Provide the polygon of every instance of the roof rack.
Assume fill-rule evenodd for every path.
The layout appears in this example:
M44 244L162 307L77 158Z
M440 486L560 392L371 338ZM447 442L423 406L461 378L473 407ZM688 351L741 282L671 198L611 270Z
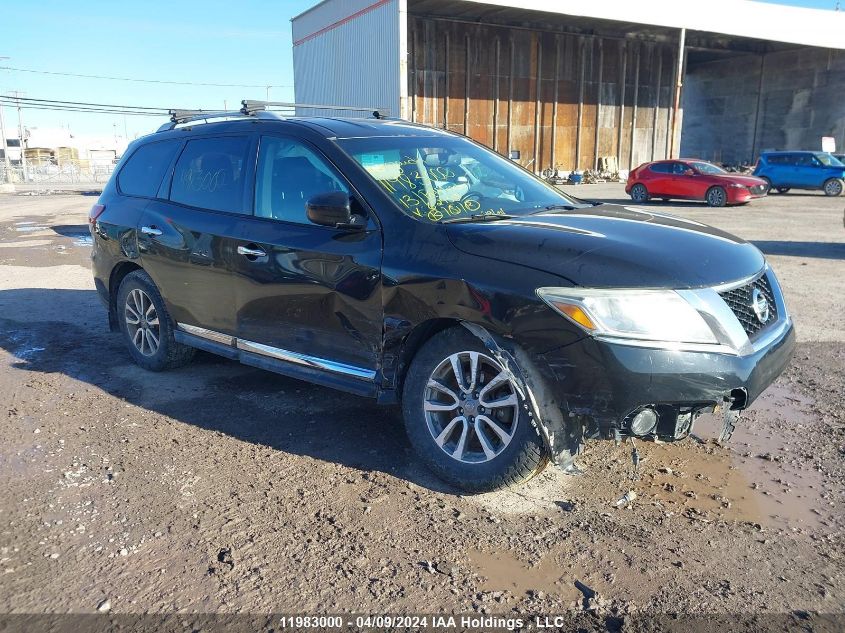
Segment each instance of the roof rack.
M169 110L170 120L156 131L161 132L171 130L179 125L195 121L208 121L212 119L234 118L281 119L279 115L270 109L291 110L290 115L296 115L296 108L305 108L323 110L370 112L373 117L377 119L388 118L389 110L385 108L380 108L353 106L302 104L298 103L243 100L241 110L223 111L173 109Z
M309 104L286 102L277 102L250 100L243 100L241 113L250 115L273 109L279 109L294 110L294 115L297 108L302 108L322 110L348 111L369 112L375 119L382 119L390 116L390 110L386 108L367 106L331 105Z
M178 125L195 121L207 121L211 119L252 117L264 119L279 119L280 117L271 112L251 113L246 113L241 110L225 111L185 110L186 109L169 109L170 121L160 127L157 131L160 132L174 129Z

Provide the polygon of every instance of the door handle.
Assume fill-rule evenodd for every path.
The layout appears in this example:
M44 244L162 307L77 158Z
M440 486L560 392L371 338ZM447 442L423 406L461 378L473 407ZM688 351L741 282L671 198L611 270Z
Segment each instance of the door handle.
M255 258L266 257L266 252L262 249L257 247L253 247L254 245L248 246L238 246L237 249L238 254L244 255L248 258Z
M153 226L141 226L141 232L146 235L157 236L161 236L163 231Z

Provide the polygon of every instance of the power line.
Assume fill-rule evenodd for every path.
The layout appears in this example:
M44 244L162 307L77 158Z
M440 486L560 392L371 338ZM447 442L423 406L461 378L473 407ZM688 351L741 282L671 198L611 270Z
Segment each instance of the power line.
M145 116L166 117L169 115L165 112L160 113L125 110L91 109L89 108L54 106L42 106L21 104L19 109L26 110L41 110L61 112L69 112L90 113L109 114L135 116ZM0 100L0 105L16 106L16 101L10 101Z
M105 76L74 73L55 71L50 71L4 66L0 66L0 70L29 73L71 77L104 80L136 82L158 84L199 86L218 87L261 88L289 88L293 85L276 85L238 84L182 81L174 81L123 77Z
M17 95L0 95L0 106L10 106L28 110L43 110L59 112L68 112L91 113L114 115L149 116L164 117L168 116L168 108L154 108L146 106L133 106L52 100L41 99L28 97L21 97Z
M137 110L146 110L167 111L172 108L166 107L132 106L109 104L105 104L82 102L78 102L59 100L55 100L27 97L20 97L16 95L4 95L0 94L0 98L7 99L12 99L16 101L38 102L48 104L77 105L95 107L120 108L127 108Z

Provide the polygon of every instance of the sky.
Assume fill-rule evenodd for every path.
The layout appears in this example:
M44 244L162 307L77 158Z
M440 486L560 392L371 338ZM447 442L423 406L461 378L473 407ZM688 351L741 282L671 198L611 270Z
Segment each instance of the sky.
M4 36L0 40L0 67L102 76L199 83L247 84L260 87L222 87L161 84L72 77L0 69L0 95L18 91L30 98L168 108L236 109L241 99L266 99L268 84L271 101L294 101L290 19L315 4L317 0L230 0L146 1L80 0L73 2L47 0L31 3L0 0L0 20ZM132 116L23 110L24 126L50 128L67 127L76 135L128 135L129 139L154 130L164 119ZM773 2L814 8L833 9L836 0L767 0ZM17 111L7 105L4 110L7 133L18 126Z

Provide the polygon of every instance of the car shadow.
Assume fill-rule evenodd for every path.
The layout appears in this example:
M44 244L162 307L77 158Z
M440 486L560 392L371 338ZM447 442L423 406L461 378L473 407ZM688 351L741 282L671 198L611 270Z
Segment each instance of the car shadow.
M75 239L88 238L90 237L90 231L87 224L72 224L68 225L56 225L50 226L50 229L59 235Z
M104 312L94 290L48 289L17 289L0 291L0 347L14 356L13 369L44 374L61 373L99 388L114 397L181 422L288 453L341 464L360 470L385 472L437 492L456 494L460 491L438 480L417 458L406 437L398 407L379 406L373 401L253 368L210 354L198 353L191 365L161 373L147 372L133 363L120 335L109 332Z
M845 260L845 243L823 242L772 241L753 241L752 243L764 253L768 255L775 255Z

